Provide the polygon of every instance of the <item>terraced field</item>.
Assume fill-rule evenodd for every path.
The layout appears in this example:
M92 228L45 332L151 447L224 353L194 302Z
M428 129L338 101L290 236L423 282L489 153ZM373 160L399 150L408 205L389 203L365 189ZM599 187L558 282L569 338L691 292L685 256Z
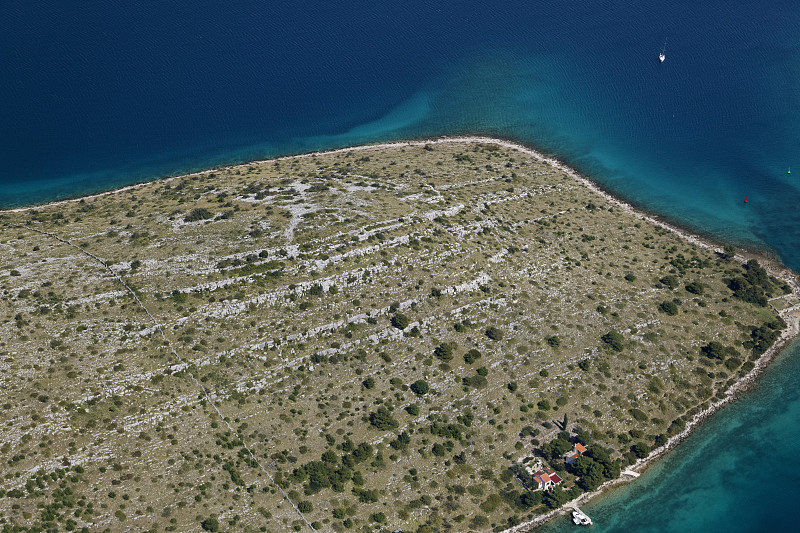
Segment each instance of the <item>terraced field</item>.
M560 460L553 440L568 438L605 450L618 469L681 429L688 418L745 373L783 327L772 306L789 306L788 286L720 254L701 249L609 202L563 171L507 146L453 141L377 147L290 158L211 171L77 201L1 215L0 250L0 473L0 524L5 530L168 531L455 531L503 529L552 508L541 492L531 498L511 466L537 456L561 473L569 497L587 488ZM732 279L747 283L738 293Z

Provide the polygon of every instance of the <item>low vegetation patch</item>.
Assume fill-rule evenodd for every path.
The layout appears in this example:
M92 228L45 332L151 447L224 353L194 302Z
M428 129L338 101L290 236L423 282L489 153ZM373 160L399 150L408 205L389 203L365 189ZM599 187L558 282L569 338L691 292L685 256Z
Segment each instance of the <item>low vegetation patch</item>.
M700 249L612 204L563 173L523 153L494 144L434 143L319 154L227 168L63 204L0 214L0 366L0 520L8 531L306 531L380 531L447 532L499 530L541 514L600 484L683 429L687 421L749 370L786 325L772 309L789 289L754 260L740 265L733 249L719 255ZM553 490L541 491L534 474L549 469L561 480ZM39 231L55 233L75 248Z

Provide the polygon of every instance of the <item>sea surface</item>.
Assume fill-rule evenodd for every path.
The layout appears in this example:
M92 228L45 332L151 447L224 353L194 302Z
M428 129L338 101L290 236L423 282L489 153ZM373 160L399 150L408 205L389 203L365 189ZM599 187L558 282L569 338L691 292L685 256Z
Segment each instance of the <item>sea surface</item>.
M577 2L557 0L350 2L165 0L144 2L1 0L0 5L0 207L27 205L90 193L214 166L287 154L409 138L482 134L508 138L556 156L619 196L697 232L775 253L789 266L800 270L800 6L796 0L612 1ZM638 482L594 503L602 530L725 530L729 532L791 529L778 506L800 496L800 465L792 454L800 430L799 349L789 349L752 395L726 409Z

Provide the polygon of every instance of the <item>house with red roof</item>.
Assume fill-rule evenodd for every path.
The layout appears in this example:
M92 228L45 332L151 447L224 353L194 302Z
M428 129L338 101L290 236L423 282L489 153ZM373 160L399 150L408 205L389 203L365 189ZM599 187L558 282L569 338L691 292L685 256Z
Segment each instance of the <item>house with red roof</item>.
M569 453L565 455L565 462L568 464L574 464L581 455L587 451L586 447L579 442L574 444L573 449Z
M534 483L539 487L536 488L543 490L548 490L554 487L562 481L560 477L552 470L548 469L543 469L534 473L532 478Z

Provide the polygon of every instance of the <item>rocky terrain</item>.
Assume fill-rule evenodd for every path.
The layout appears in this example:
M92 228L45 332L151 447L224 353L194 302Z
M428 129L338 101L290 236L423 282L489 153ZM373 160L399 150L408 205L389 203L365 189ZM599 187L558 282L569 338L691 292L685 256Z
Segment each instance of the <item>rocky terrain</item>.
M609 455L600 483L683 429L685 423L748 372L785 325L775 311L798 304L787 283L771 277L757 264L699 247L613 203L567 173L530 154L502 144L450 141L372 147L278 159L164 180L90 198L0 214L0 496L0 527L10 531L395 531L498 531L550 510L561 499L590 489L589 474L564 467L561 442L579 440ZM538 461L557 470L563 479L556 496L530 492L517 470Z

